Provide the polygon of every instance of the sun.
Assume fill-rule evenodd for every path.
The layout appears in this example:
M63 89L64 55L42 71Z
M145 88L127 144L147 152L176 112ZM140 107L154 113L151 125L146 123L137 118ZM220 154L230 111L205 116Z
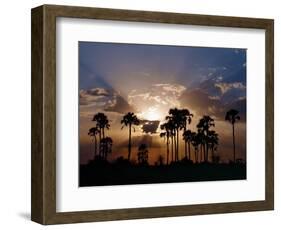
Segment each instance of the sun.
M142 117L145 119L152 121L159 120L161 119L161 114L157 108L153 107L149 107L146 111L142 113Z

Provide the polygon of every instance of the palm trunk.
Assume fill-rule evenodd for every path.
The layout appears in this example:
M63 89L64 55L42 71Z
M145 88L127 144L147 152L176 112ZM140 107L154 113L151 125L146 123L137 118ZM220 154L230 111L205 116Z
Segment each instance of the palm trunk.
M177 132L177 162L179 159L179 131L178 128L176 134Z
M185 157L187 160L187 144L185 140L184 143L184 147L185 153ZM184 127L184 134L186 130L186 127ZM189 153L189 157L190 159L190 155Z
M187 145L186 141L184 141L184 145L185 153L185 157L187 160ZM189 153L189 157L190 159L190 155Z
M176 137L174 135L174 161L176 161Z
M212 161L214 164L214 147L213 146L211 147L212 153Z
M206 153L205 144L203 144L203 160L205 163L206 159Z
M174 145L173 136L171 136L171 153L172 157L171 155L172 161L173 163L174 159Z
M95 144L94 151L94 159L96 157L97 153L97 139L95 135L94 137Z
M104 156L103 158L105 161L106 157L107 147L107 143L104 143Z
M108 144L106 142L105 149L105 160L107 160L108 146Z
M131 125L129 125L129 137L128 150L128 159L130 162L131 152Z
M102 130L103 140L105 137L104 127ZM101 157L105 158L105 147L103 147L103 156Z
M202 148L202 144L200 144L200 154L199 152L200 160L199 158L200 162L201 164L202 159L202 155L203 151Z
M199 147L195 148L195 158L197 164L198 162L198 148Z
M101 128L99 131L99 156L101 156L101 149L102 151L101 146L101 142L102 136L101 138L102 133L101 135Z
M166 163L168 166L169 162L169 140L167 136L167 144L166 142L167 146L167 156Z
M191 154L190 141L188 141L188 148L189 156L189 160L191 160Z
M207 129L206 133L206 137L205 135L206 140L205 143L206 141L205 146L206 144L205 155L205 162L208 162L208 152L209 148L208 143L208 134L209 136L208 131Z
M92 147L90 143L89 151L90 149L90 153L92 153ZM95 139L90 140L92 141L92 145L94 141L94 140ZM94 150L93 153L94 155ZM93 157L93 159L94 159L94 158Z
M209 150L208 141L206 144L206 162L208 162L209 158Z
M235 139L234 128L234 124L232 125L233 137L233 158L234 164L236 162L236 158L235 147Z

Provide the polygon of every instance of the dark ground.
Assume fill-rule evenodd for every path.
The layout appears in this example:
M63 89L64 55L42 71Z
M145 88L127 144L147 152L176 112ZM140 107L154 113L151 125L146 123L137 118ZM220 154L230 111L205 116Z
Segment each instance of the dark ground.
M94 186L115 185L138 184L164 183L181 182L208 181L231 180L237 180L246 179L246 164L216 164L206 163L196 164L185 162L179 162L167 166L165 165L152 166L146 165L132 165L128 162L121 162L113 164L114 163L92 161L87 165L80 165L79 186Z

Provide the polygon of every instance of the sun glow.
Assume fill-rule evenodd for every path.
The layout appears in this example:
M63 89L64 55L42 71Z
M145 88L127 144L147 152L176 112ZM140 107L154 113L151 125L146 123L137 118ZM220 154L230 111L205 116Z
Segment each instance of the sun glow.
M140 115L145 119L152 121L157 120L161 120L161 114L159 110L157 108L153 107L149 107L148 110L147 110Z

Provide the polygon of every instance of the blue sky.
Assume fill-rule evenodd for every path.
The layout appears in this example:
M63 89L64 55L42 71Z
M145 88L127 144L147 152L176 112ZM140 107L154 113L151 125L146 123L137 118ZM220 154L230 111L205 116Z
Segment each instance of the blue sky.
M133 76L132 82L135 82L136 78L144 79L149 75L153 75L153 81L157 83L162 82L180 82L191 87L196 86L205 79L208 74L214 72L218 74L223 71L225 78L231 78L231 75L243 68L243 64L246 63L246 54L245 50L237 49L194 47L172 46L167 46L145 45L106 43L80 42L79 44L80 88L90 88L94 78L96 85L100 87L108 86L106 80L113 80L114 75L118 75L118 81L126 81L128 84L128 75ZM242 75L240 80L245 84L246 77ZM229 79L235 81L238 79Z

